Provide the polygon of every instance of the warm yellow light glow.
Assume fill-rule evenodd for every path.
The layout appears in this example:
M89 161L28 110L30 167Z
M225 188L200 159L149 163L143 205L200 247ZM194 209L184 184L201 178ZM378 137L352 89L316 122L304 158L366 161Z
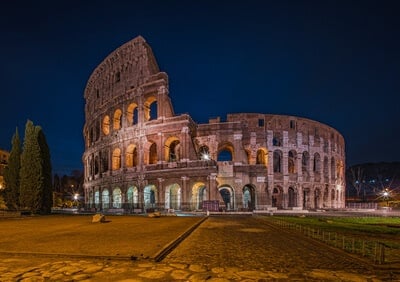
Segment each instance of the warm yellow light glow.
M206 153L205 152L202 156L202 159L205 160L210 160L210 156Z

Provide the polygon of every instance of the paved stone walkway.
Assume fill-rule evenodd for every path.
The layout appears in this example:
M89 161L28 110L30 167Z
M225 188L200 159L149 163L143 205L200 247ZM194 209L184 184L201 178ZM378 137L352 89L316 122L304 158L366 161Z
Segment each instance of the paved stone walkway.
M296 233L284 232L276 228L272 228L256 217L210 217L161 262L141 259L135 261L112 259L46 257L27 255L0 256L0 281L117 281L121 282L138 281L271 281L400 281L399 273L391 271L376 271L369 265L340 252L325 248L320 244L307 239Z

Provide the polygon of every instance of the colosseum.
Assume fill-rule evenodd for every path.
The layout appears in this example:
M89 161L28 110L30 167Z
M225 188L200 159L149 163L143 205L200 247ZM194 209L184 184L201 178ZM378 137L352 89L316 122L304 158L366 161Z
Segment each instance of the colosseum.
M344 207L345 189L344 171L345 167L345 145L343 136L334 128L313 120L294 116L257 113L240 113L228 114L224 122L219 117L210 119L207 124L198 124L187 114L175 115L169 91L168 75L160 71L151 47L139 36L121 46L104 59L95 69L89 78L84 92L85 104L85 122L83 131L85 142L85 151L83 155L84 173L85 207L90 210L131 213L140 213L152 211L249 211L256 212L280 210L336 209Z

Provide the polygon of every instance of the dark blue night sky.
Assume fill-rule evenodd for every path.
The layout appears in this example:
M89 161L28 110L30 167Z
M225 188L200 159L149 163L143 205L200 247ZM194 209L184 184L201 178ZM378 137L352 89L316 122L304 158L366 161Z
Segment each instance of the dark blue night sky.
M68 174L75 169L82 169L84 110L83 92L88 78L94 69L108 54L121 45L139 35L143 36L152 48L161 70L168 73L170 81L170 94L176 114L188 113L199 123L207 122L210 117L220 116L224 119L227 113L250 112L293 115L313 119L334 127L344 136L346 143L347 166L365 162L400 161L399 141L400 137L400 31L400 1L266 1L164 1L39 1L5 1L0 7L0 26L1 34L0 55L1 115L0 148L11 150L11 138L17 126L22 138L27 118L42 127L50 147L54 173Z

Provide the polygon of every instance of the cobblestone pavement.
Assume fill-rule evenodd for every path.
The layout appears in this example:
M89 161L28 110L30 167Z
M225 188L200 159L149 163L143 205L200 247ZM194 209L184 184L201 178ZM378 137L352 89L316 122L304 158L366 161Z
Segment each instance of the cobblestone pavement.
M268 225L257 217L221 217L209 218L162 261L158 263L152 260L139 259L135 261L125 260L92 258L88 257L84 258L43 257L31 255L0 255L0 281L118 281L122 282L135 281L314 281L400 281L399 273L391 271L377 271L370 265L339 251L335 251L309 239L303 237L299 234L280 230Z

